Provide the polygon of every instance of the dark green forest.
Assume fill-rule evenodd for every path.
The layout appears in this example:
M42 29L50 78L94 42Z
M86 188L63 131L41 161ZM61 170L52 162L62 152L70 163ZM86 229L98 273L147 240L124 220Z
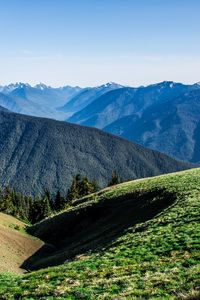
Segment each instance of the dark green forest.
M36 197L25 195L16 191L16 189L14 188L7 187L0 190L0 211L5 213L16 217L19 219L32 224L38 222L54 213L58 212L70 206L70 205L73 200L81 198L92 193L96 192L100 189L96 180L90 181L87 176L82 176L78 173L73 179L70 187L68 190L66 195L62 195L59 189L55 195L51 195L48 189L44 189L43 195L37 196ZM108 183L108 187L109 186L119 183L120 179L116 171L113 171L111 178Z

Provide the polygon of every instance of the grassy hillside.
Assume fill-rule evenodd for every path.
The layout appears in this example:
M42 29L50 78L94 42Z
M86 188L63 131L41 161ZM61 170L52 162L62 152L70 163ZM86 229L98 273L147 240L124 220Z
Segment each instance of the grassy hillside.
M20 268L20 267L24 260L25 260L35 252L41 247L43 243L39 240L32 237L28 235L25 231L26 224L18 220L11 216L5 215L7 214L0 213L0 272L6 272L10 271L16 273L22 273L24 270Z
M69 210L36 225L30 230L35 234L58 248L53 252L59 259L59 251L65 254L65 262L61 265L44 269L19 277L5 274L0 275L0 299L136 299L200 299L200 294L198 288L200 284L200 249L199 245L200 237L199 215L200 201L200 168L192 170L124 183L108 189L79 201L74 202L74 207ZM67 231L73 229L72 225L76 226L75 221L79 221L79 224L70 235L66 236ZM99 214L94 215L95 207L99 209ZM69 246L74 247L74 252L69 251ZM67 229L60 231L64 224ZM84 216L90 216L90 222Z

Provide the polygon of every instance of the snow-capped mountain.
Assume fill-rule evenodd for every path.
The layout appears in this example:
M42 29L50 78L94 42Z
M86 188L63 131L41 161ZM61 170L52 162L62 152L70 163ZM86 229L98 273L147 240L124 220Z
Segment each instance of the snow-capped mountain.
M8 94L12 92L14 90L18 88L21 88L30 87L32 86L27 83L24 83L18 82L16 83L12 83L8 85L2 86L0 86L0 92L5 93L3 94Z
M64 105L68 101L82 89L80 87L76 87L66 86L57 88L53 88L42 83L32 86L30 84L24 83L18 82L20 83L14 83L4 86L0 86L0 105L12 111L29 115L44 117L52 118L60 120L65 120L69 113L57 111L57 107Z
M97 98L102 95L111 90L117 89L122 87L121 85L111 82L109 82L100 86L94 87L81 88L77 86L73 87L68 85L61 87L54 88L43 83L40 83L33 86L27 83L17 82L19 83L12 83L8 85L0 87L0 105L12 111L24 114L42 117L46 117L55 119L60 120L65 120L73 114L89 104Z

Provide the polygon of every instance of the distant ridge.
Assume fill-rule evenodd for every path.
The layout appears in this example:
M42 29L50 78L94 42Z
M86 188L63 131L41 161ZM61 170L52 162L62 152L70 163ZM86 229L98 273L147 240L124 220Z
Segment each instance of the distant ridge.
M0 107L0 113L1 111L4 112L9 112L9 110L1 106Z
M140 117L144 110L154 104L159 103L164 103L169 100L183 93L197 88L197 85L184 85L180 83L175 83L171 81L165 81L160 83L150 85L146 87L141 86L137 88L129 87L123 87L123 88L111 91L103 95L81 110L81 109L69 118L68 117L68 121L79 124L96 127L101 129L123 117L132 115L137 118Z
M86 107L94 101L99 97L107 93L107 92L121 88L123 88L123 86L113 82L109 82L103 85L91 88L91 87L86 88L82 89L82 91L76 95L62 107L60 107L60 110L65 112L69 112L71 114L75 113L78 111L80 111Z
M185 92L172 99L169 98L165 103L156 103L145 109L139 118L136 118L135 115L125 116L119 119L105 127L104 130L122 136L145 146L165 153L178 159L189 161L195 163L200 163L200 88Z
M121 136L145 146L165 153L178 159L198 163L200 162L199 140L200 132L199 118L200 112L200 86L198 83L191 85L186 85L170 81L166 81L159 83L150 85L146 87L132 88L127 87L108 92L95 100L88 106L72 115L68 120L69 122L99 128L117 135Z
M69 100L82 90L77 85L76 87L66 86L55 88L46 85L42 83L32 86L27 83L23 83L19 82L19 83L10 84L6 86L0 86L0 104L6 108L14 112L30 115L42 117L47 117L55 119L59 119L63 120L68 117L68 113L60 112L57 108L67 103L68 99ZM7 99L7 101L3 101L3 97Z
M117 171L121 177L125 180L150 176L191 168L190 164L179 162L161 153L147 149L143 147L123 139L93 128L84 127L63 122L11 113L0 111L0 184L4 186L13 186L18 190L28 194L35 194L43 193L44 189L48 188L52 193L56 193L58 189L63 192L67 191L74 175L78 173L88 176L91 180L96 179L102 187L106 186L113 170Z

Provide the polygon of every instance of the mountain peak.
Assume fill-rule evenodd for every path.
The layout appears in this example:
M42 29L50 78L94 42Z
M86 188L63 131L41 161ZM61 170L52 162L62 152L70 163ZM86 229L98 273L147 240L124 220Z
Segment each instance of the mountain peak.
M38 83L40 84L37 84L33 87L41 90L43 90L48 88L52 88L49 86L47 86L47 85L43 83Z
M14 83L13 83L3 86L0 87L0 92L5 93L3 94L8 94L15 90L15 89L19 88L23 89L21 88L31 87L30 84L26 83L18 82Z
M98 88L104 88L115 87L116 88L117 87L121 88L119 87L123 87L123 86L117 83L113 82L108 82L104 84L97 87Z
M181 83L176 82L172 81L163 81L161 82L156 83L152 84L151 84L148 86L146 87L156 87L156 86L161 88L170 87L168 88L173 88L177 86L178 85L182 85L183 87L183 84Z
M172 87L173 86L177 84L173 81L163 81L157 84L159 85L163 85Z
M13 84L12 83L7 86L8 87L19 88L30 87L30 84L21 82L17 82Z

